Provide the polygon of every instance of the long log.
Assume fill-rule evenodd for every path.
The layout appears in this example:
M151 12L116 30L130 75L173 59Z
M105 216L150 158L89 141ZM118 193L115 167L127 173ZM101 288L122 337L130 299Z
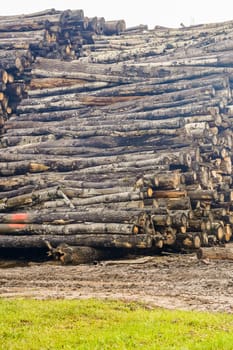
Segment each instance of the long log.
M145 114L147 111L156 110L163 108L173 108L186 105L191 104L209 101L209 105L223 102L224 106L226 105L226 101L221 97L212 97L212 91L206 91L206 94L195 95L191 97L190 96L180 101L177 96L174 101L163 101L160 99L153 101L152 97L149 102L143 100L141 104L139 100L143 98L139 96L106 97L93 97L76 99L78 96L62 95L62 102L59 98L56 102L56 98L46 97L47 101L45 99L39 100L27 100L19 105L17 109L17 113L25 113L49 111L55 111L59 109L63 109L67 110L75 108L81 108L88 105L99 106L106 112L110 109L109 105L113 111L118 109L119 111L127 107L130 113L138 113L140 116L140 112ZM135 102L131 101L138 101L135 108Z
M130 201L128 202L124 201L120 202L106 203L101 204L99 203L95 204L91 204L87 206L82 206L82 209L92 208L93 210L100 209L100 205L104 210L113 210L117 211L123 209L121 210L134 209L143 209L145 206L145 200L133 200L135 201ZM56 211L63 211L67 209L67 204L65 200L59 199L61 200L55 200L45 201L35 206L35 209L40 209L38 210L47 209L56 209Z
M68 235L64 236L60 235L45 235L47 234L35 236L33 235L30 236L26 235L27 236L19 235L21 236L11 235L0 235L0 248L42 248L47 247L46 241L50 243L54 248L60 244L65 243L72 246L85 246L101 248L122 248L129 249L138 248L143 249L152 247L152 237L147 235L139 234L141 235L115 235L103 234L96 236L95 234L73 235Z
M73 171L77 170L81 173L94 173L113 172L119 171L123 168L126 172L128 168L142 168L147 166L151 166L153 171L153 166L157 167L162 158L155 155L156 158L147 159L143 160L118 162L117 164L112 163L108 164L109 162L108 157L104 157L99 159L95 158L91 159L85 158L67 159L64 157L60 159L45 159L41 162L37 161L24 161L4 163L1 164L0 174L5 176L9 175L31 173L53 171Z
M66 121L66 124L55 122L50 122L48 127L44 127L43 123L37 122L32 122L27 124L27 122L18 121L16 122L13 121L6 124L5 130L12 130L8 132L9 138L12 134L13 136L26 135L41 134L54 133L54 134L58 133L57 126L62 132L62 129L75 131L79 134L82 133L82 135L89 133L89 136L94 135L95 130L94 125L90 125L81 121L79 124L79 127L75 125L74 121ZM101 129L103 136L106 132L110 133L114 129L118 132L126 132L128 133L139 130L142 132L143 130L164 129L168 128L171 129L177 129L183 126L183 120L180 118L176 118L175 120L171 120L165 121L161 120L149 121L135 121L135 123L128 123L120 124L120 121L112 125L110 119L107 125L103 120ZM23 129L24 126L27 129ZM47 110L50 108L48 106ZM175 135L175 131L173 134ZM159 134L159 132L156 133Z
M86 234L115 234L124 235L137 234L141 231L142 234L144 230L138 226L133 224L111 223L101 223L83 222L85 223L69 224L58 225L46 224L30 224L18 223L0 224L0 233L4 234L5 233L11 234L15 232L17 234L22 234L26 233L30 235L40 235L44 234L57 235L61 235Z
M233 260L233 248L231 247L227 247L216 247L200 248L197 252L197 258L200 259L207 259L226 260Z
M104 203L124 202L133 201L137 201L148 197L148 194L140 191L134 191L130 192L121 192L116 194L104 195L81 199L74 199L73 202L75 205L79 206Z
M49 78L34 79L30 81L30 90L28 90L28 96L32 98L38 97L52 96L56 96L60 95L71 94L86 91L84 92L96 90L98 91L113 84L106 82L87 82L83 80L59 78L55 79Z
M48 210L46 211L34 211L32 210L28 212L16 212L8 214L0 214L0 223L11 223L44 224L48 223L53 224L62 225L70 223L86 222L119 223L130 223L139 224L141 216L146 213L142 210L137 210L136 208L133 210L123 210L123 209L115 211L108 209L106 212L106 208L93 209L89 209L89 211L87 206L85 211L83 207L79 210L70 212L68 207L66 211L53 212ZM152 212L157 213L159 211L155 209Z

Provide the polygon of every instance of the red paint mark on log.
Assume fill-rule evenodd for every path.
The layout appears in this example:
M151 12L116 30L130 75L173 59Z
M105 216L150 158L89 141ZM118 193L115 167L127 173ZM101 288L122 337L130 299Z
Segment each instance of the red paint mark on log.
M16 222L18 223L23 222L27 220L29 215L28 213L14 213L13 215L12 213L11 220L12 222Z
M14 229L22 229L26 227L26 224L22 223L11 223L7 225L9 228Z

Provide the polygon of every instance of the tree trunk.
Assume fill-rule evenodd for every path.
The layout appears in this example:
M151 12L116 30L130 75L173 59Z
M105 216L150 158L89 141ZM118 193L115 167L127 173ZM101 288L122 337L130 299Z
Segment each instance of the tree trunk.
M138 248L142 249L147 248L151 248L152 244L152 237L148 235L113 235L105 234L97 235L93 234L71 235L48 235L44 234L35 236L33 235L28 236L18 235L0 235L0 248L42 248L47 246L46 241L48 241L51 245L55 247L60 244L65 243L72 246L87 246L101 248L124 248L129 249Z
M0 232L4 234L5 233L14 233L22 234L26 233L30 235L40 235L44 234L57 235L61 235L86 234L112 234L127 235L134 234L143 233L144 230L138 226L133 224L111 223L101 223L83 222L85 223L67 224L60 225L44 224L30 224L18 223L0 224Z
M15 223L38 224L44 224L63 225L71 223L80 223L84 222L89 223L123 223L141 225L141 219L144 213L145 214L144 210L137 209L131 210L113 210L104 208L88 209L88 207L83 207L78 211L69 212L69 207L66 207L67 210L56 212L49 210L43 210L23 212L10 213L4 214L0 214L0 219L1 223ZM155 208L152 212L158 212Z

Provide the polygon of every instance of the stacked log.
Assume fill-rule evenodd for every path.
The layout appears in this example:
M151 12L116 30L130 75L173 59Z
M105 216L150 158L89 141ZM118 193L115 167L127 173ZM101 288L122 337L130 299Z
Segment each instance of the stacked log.
M43 14L30 18L30 31L43 29L31 23L44 23L44 15L49 23L48 30L60 48L66 37L73 49L80 44L77 31L81 32L86 41L81 43L81 53L71 54L68 60L55 49L44 55L34 47L36 57L21 75L26 94L14 103L14 113L2 126L0 165L0 247L43 247L49 244L54 248L63 243L73 246L87 246L96 249L109 248L177 250L192 249L229 242L232 235L233 212L232 205L232 105L232 47L230 38L233 30L233 22L176 29L158 28L149 31L145 26L125 30L124 22L118 21L107 23L101 18L85 19L81 10ZM93 30L92 41L88 43L89 33Z

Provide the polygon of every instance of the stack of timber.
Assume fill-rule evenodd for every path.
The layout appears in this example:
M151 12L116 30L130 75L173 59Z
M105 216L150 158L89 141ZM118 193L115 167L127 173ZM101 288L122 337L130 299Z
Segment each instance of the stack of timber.
M53 9L25 15L11 16L0 16L0 131L5 122L14 111L18 103L25 95L25 83L28 83L27 73L30 69L32 63L37 56L43 57L58 58L66 60L77 59L83 55L82 45L90 45L94 43L93 39L94 35L105 34L109 35L114 34L118 34L124 31L126 26L124 20L110 21L106 21L102 16L101 18L95 17L91 18L85 17L83 10L74 10L58 11ZM43 81L44 85L47 82Z
M97 17L89 18L85 16L83 9L60 11L53 9L49 9L44 11L25 15L11 16L0 16L0 40L1 58L9 69L16 68L21 71L29 66L30 60L28 60L28 50L35 56L69 58L76 58L82 56L82 46L94 43L93 37L104 33L105 35L119 34L126 29L125 20L110 21L106 21L103 17L99 18ZM8 51L10 59L8 63L5 55L4 57L4 51ZM16 59L17 59L16 67L14 67Z
M24 94L14 106L14 114L2 125L0 164L0 247L4 248L49 246L52 250L60 244L91 247L95 249L109 248L177 250L193 249L225 243L231 241L233 220L232 149L233 136L232 129L233 107L232 97L233 75L233 21L175 29L159 27L149 31L145 25L126 29L123 21L112 21L101 25L105 30L96 29L91 42L82 43L82 52L68 60L55 50L49 55L40 55L39 50L30 65L20 76L24 85ZM46 14L47 18L60 18L59 23L66 23L66 30L73 35L72 47L79 43L72 30L74 23L80 25L80 11ZM60 37L65 34L59 30Z

